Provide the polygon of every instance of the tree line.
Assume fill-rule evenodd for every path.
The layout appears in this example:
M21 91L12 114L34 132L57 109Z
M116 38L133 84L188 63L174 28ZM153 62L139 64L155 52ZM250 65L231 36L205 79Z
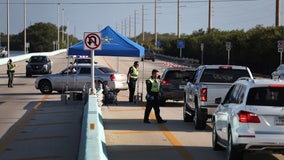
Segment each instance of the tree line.
M158 34L158 40L161 42L159 48L155 47L154 34L148 33L149 32L144 33L144 41L142 41L142 34L136 37L131 39L142 45L146 48L149 48L158 51L163 54L175 57L180 57L180 49L177 48L177 40L183 40L185 45L182 49L182 57L197 59L201 63L201 44L204 43L203 54L203 64L228 64L228 50L226 50L226 42L231 42L230 57L230 64L247 66L255 73L270 75L280 63L280 54L277 47L278 41L284 39L284 27L264 27L259 25L247 31L242 30L222 31L217 29L213 29L206 31L202 29L195 31L191 35L182 34L180 39L177 39L177 37L174 33ZM29 48L29 52L45 52L54 50L54 41L57 41L57 26L51 23L36 23L26 29L27 35L27 40L30 44ZM14 35L10 35L10 50L24 50L24 31ZM75 36L69 35L65 32L67 28L66 26L61 26L60 31L64 30L64 37L69 36L69 45L72 45L80 41ZM7 46L7 35L0 33L1 43L2 46ZM66 48L67 46L66 37L64 42L60 32L60 48Z
M203 64L228 64L228 50L226 50L226 42L231 42L230 56L230 60L229 64L247 66L254 72L269 75L280 65L280 54L278 51L278 40L284 40L284 26L276 27L264 27L259 25L247 31L242 30L222 31L215 29L209 31L205 31L201 29L192 33L191 35L182 35L179 40L185 41L185 46L182 50L182 57L198 59L201 63L201 43L204 43L203 56ZM137 39L137 41L146 47L151 48L164 54L175 57L180 57L180 49L177 48L177 36L173 34L165 34L163 35L158 35L158 39L161 43L160 48L155 48L154 39L149 37L155 37L149 35L145 36L146 42L151 41L152 46L148 46L147 43L143 43L141 34Z

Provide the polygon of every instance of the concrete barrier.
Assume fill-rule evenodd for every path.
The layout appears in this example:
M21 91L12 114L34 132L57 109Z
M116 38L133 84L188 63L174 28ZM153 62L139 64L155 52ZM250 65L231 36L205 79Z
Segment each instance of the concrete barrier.
M67 49L61 49L59 50L58 50L50 52L44 52L30 53L17 56L12 57L8 57L2 58L0 60L0 65L7 64L8 60L11 59L12 59L13 62L15 62L29 59L31 56L36 55L40 55L53 56L58 54L67 53Z
M88 100L84 107L83 119L81 131L81 138L80 143L78 160L108 160L106 148L105 136L104 132L103 121L101 111L101 109L98 104L100 104L100 95L102 91L103 90L99 90L95 95L90 95L88 96Z

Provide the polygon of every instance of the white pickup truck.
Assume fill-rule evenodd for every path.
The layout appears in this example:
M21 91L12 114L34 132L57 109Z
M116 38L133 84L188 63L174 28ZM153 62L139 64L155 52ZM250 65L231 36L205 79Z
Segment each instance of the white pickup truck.
M185 122L194 122L195 129L199 129L201 130L206 128L206 123L208 118L211 118L213 113L217 107L217 105L215 102L215 98L220 97L224 98L226 93L234 81L241 77L247 77L254 78L249 68L244 66L228 65L202 65L198 67L192 80L190 80L184 88L184 97L183 114L183 118Z

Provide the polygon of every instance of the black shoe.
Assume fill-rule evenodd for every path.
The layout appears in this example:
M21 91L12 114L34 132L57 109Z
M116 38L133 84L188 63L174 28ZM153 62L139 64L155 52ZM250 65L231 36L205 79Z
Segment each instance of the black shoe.
M162 123L166 123L168 121L164 120L161 120L157 122L161 124Z
M150 124L151 123L148 119L148 121L144 121L144 123Z

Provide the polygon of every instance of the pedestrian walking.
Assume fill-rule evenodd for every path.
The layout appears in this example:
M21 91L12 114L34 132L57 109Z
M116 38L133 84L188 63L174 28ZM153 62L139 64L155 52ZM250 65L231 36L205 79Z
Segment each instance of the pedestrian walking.
M160 85L159 78L159 74L158 70L154 69L152 71L152 76L147 79L146 82L146 92L147 90L146 98L147 102L146 103L146 107L144 115L144 123L151 123L149 120L149 115L152 109L153 108L154 108L155 116L158 123L166 123L167 121L162 119L160 115L159 102L159 89Z
M138 61L135 61L133 65L133 66L130 67L127 75L127 80L129 91L129 102L133 102L133 99L136 87L136 83L138 78L138 69L139 65Z
M12 59L9 59L7 63L7 68L8 82L8 87L12 88L13 86L13 82L15 70L16 65L12 62Z

